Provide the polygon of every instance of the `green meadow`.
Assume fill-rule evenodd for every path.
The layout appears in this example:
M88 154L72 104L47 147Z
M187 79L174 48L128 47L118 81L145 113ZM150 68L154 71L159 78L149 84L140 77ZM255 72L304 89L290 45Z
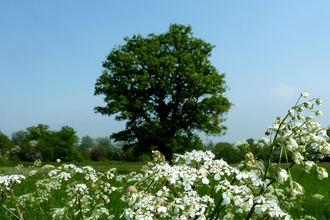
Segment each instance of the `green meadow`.
M313 216L318 220L325 220L330 219L330 179L318 180L315 176L313 169L309 174L305 173L301 176L303 170L297 166L294 166L291 170L292 176L295 181L300 178L299 182L304 188L305 192L304 196L298 198L302 201L301 207L292 209L290 214L296 219L315 219L313 218L306 218L306 216ZM36 186L36 182L48 174L40 168L37 169L38 173L32 176L28 176L28 174L32 169L33 163L23 163L23 168L19 171L15 168L15 164L11 164L0 168L0 175L23 173L28 177L13 188L12 192L17 197L27 194L39 189ZM67 201L66 199L67 193L65 186L62 191L58 190L54 195L50 201L44 201L39 207L26 207L26 214L22 215L28 217L25 219L55 219L46 214L52 211L49 207L61 207L66 206ZM105 172L112 168L116 168L118 172L115 175L129 175L130 172L135 172L140 171L144 163L112 162L91 162L89 163L75 163L77 167L89 166L93 167L96 171ZM118 181L114 178L109 180L109 182L112 186L119 187L123 187L119 190L114 192L109 196L110 202L104 207L109 210L110 214L114 215L114 219L120 219L120 217L126 204L121 198L125 193L125 191L129 184L126 180ZM18 219L8 213L11 211L14 213L16 212L15 208L14 197L8 196L6 202L4 203L5 207L0 207L0 219ZM330 170L330 163L322 163L318 165ZM72 215L71 219L82 219L78 216ZM52 164L56 166L56 162ZM319 195L323 195L322 199ZM101 219L108 219L106 218L98 218ZM3 195L1 195L3 200Z

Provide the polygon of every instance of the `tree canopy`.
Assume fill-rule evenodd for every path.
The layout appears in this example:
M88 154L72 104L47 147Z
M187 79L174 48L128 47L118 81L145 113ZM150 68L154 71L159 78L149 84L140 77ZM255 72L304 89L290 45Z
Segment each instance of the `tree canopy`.
M19 159L26 161L33 161L37 159L41 159L43 161L55 161L56 159L60 159L63 161L67 161L80 160L79 156L75 150L75 146L79 139L74 129L70 127L66 126L62 126L61 130L57 131L51 131L48 125L38 124L38 126L34 126L26 128L25 136L24 140L21 147L23 147L19 153Z
M13 145L11 141L8 136L7 136L0 131L0 158L6 156L6 151L7 151L11 149Z
M227 128L221 123L225 121L225 115L232 105L224 95L228 88L224 80L225 74L220 74L210 62L209 58L214 46L201 39L194 37L190 26L171 24L168 32L159 35L151 34L146 37L135 35L131 38L124 38L126 44L113 48L103 63L104 71L95 84L95 95L104 95L105 106L95 106L95 112L105 115L115 115L115 119L119 121L126 121L126 129L110 136L116 141L124 141L128 143L124 149L133 147L136 153L142 154L157 149L164 154L167 160L171 160L173 153L185 150L182 146L187 137L193 136L193 131L200 131L210 135L217 135L224 134Z

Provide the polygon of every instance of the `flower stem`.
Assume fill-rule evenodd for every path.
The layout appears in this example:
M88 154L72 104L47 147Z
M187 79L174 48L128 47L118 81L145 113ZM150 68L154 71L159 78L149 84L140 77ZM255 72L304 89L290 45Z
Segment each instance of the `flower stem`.
M3 204L1 204L2 207L13 216L17 219L22 219L10 210Z

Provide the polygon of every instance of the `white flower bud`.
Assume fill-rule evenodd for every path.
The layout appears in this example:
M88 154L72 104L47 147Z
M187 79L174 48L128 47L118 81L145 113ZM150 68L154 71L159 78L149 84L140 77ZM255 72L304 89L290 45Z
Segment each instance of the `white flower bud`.
M305 117L300 114L298 114L297 117L298 120L303 120L304 118Z
M132 194L137 193L137 189L133 186L129 185L131 186L128 186L128 189L127 187L126 191L128 194Z
M301 185L296 182L292 181L290 183L290 192L292 196L296 196L300 194L303 194L303 189Z
M292 109L291 109L287 112L289 112L290 117L294 117L295 115L295 111Z
M313 161L305 161L304 164L304 168L305 172L309 173L311 169L315 164Z
M278 168L277 172L276 173L278 182L281 184L285 182L288 178L289 177L287 171L281 168Z
M322 100L319 98L316 99L316 103L319 107L322 103Z
M304 110L303 107L298 107L297 110L298 112L302 112Z
M328 174L325 168L321 167L317 167L316 172L317 178L321 180L325 178L328 178Z
M296 164L301 164L302 160L303 162L304 157L298 152L293 152L292 159Z
M302 92L301 95L302 97L307 98L308 98L309 94L308 92Z
M315 113L316 116L321 117L323 115L321 111L317 110Z
M293 151L297 149L298 147L298 145L295 139L291 138L288 138L286 142L286 147L288 151Z
M304 102L304 107L308 109L312 109L313 108L313 104L312 104L309 102Z

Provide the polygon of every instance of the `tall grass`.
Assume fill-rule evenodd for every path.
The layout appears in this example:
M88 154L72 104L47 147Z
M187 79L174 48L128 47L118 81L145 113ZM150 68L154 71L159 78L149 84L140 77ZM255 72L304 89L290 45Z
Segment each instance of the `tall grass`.
M315 168L311 170L309 174L304 172L300 167L293 167L292 172L293 178L296 180L300 178L299 182L304 188L305 193L304 193L303 197L300 197L301 206L298 208L292 210L292 216L296 216L296 217L308 215L313 216L318 220L326 220L330 219L330 180L329 178L321 180L315 178ZM322 163L318 165L327 169L330 170L330 163ZM318 198L318 194L324 196L323 198Z

